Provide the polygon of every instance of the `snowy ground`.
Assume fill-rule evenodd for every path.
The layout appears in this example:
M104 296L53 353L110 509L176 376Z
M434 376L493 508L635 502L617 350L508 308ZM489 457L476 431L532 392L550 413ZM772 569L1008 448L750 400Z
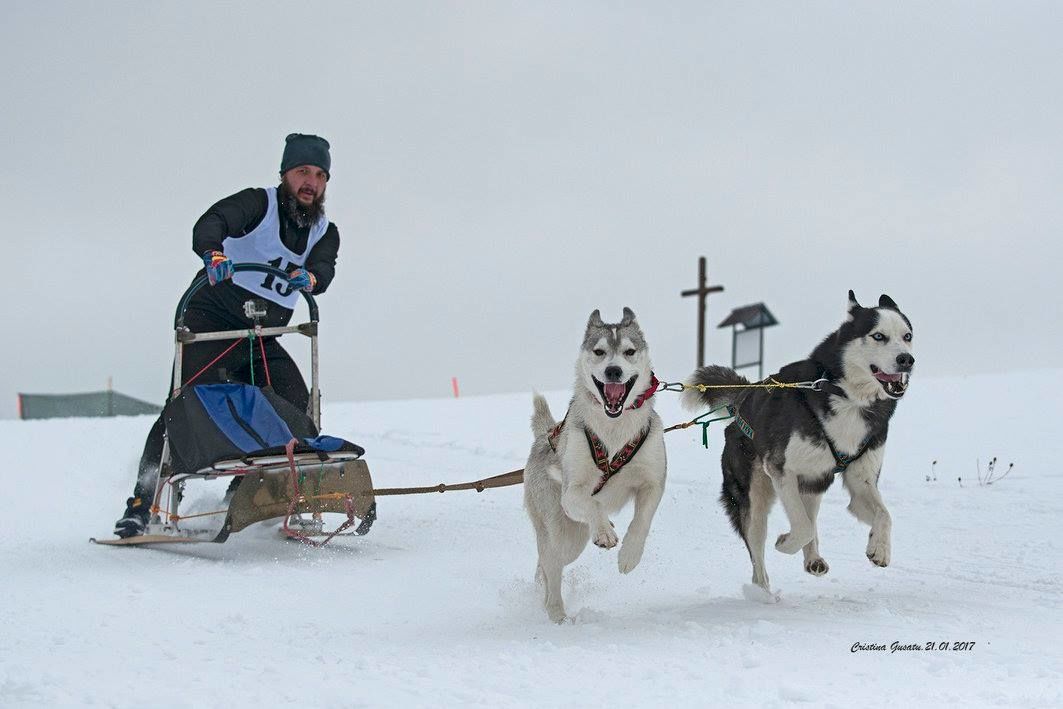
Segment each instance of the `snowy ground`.
M615 553L591 547L569 570L564 589L573 624L550 625L532 582L535 542L521 507L521 488L380 499L380 519L368 537L340 539L321 551L282 541L263 524L238 533L225 544L144 549L91 546L87 537L109 532L129 490L148 418L0 423L1 491L0 706L276 706L285 700L315 706L778 706L803 703L820 706L1061 706L1063 479L1058 431L1063 370L943 380L915 380L895 419L881 487L894 519L893 565L879 570L863 557L867 530L847 515L840 485L828 492L821 515L822 550L832 569L823 579L804 574L800 559L769 551L769 572L782 601L771 606L743 598L749 562L719 507L718 431L707 452L691 430L668 434L669 482L641 566L627 578L617 573ZM325 431L363 443L377 486L464 481L520 468L529 443L529 394L454 400L326 405ZM970 651L850 651L855 644L973 643ZM1016 469L997 485L979 487L975 468L993 456ZM658 407L666 424L688 419L672 395L661 395ZM549 396L556 414L563 411L566 394ZM770 531L783 531L785 524L777 510ZM935 459L937 481L925 480Z

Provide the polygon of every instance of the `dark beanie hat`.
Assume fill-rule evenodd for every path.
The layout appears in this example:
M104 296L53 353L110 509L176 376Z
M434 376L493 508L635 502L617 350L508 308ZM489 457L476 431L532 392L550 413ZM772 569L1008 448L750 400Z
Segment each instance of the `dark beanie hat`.
M311 165L321 168L329 177L331 161L329 150L330 146L327 140L315 135L293 133L286 136L286 144L283 152L280 170L281 174L295 167L303 165Z

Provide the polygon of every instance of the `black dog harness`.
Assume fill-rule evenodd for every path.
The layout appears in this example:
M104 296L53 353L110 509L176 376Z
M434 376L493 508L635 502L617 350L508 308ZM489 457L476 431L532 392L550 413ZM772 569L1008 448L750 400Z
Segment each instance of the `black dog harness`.
M870 434L862 441L859 449L855 454L851 455L839 452L825 428L822 421L811 406L804 394L801 394L801 400L809 414L816 422L822 432L831 453L835 460L836 464L832 472L834 474L841 474L845 472L850 465L865 454L869 449L872 438Z
M835 462L832 474L843 474L850 465L865 454L869 450L872 438L869 434L861 444L858 451L852 455L839 452L833 441L827 432L821 420L809 403L805 394L799 394L802 403L811 417L815 420L821 431ZM755 432L751 425L736 410L734 422L742 433L752 441L754 438ZM843 390L835 384L829 382L821 389L828 393L847 398Z

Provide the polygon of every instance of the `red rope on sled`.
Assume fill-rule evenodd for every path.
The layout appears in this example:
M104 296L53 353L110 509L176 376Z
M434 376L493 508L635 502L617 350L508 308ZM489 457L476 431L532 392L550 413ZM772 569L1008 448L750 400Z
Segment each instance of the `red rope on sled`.
M289 538L293 538L313 547L321 547L327 544L334 537L352 526L356 520L355 516L353 499L350 494L344 495L344 505L347 516L347 520L330 533L321 542L316 542L303 532L289 528L288 522L299 502L304 499L300 490L298 471L294 459L294 449L299 439L293 438L285 446L286 455L288 459L292 486L292 498L285 515L282 530Z
M267 386L271 387L271 379L269 367L267 362L266 355L264 348L264 339L260 335L258 339L260 347L260 351L261 359L264 370L267 383Z
M193 382L212 366L227 354L239 344L243 341L238 339L210 362L202 368L193 376L182 384L182 387L186 386Z

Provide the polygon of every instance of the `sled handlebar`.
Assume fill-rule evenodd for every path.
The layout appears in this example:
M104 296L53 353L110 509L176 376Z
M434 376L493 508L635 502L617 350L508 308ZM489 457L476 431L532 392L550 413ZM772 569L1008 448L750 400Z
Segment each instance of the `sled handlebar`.
M194 281L184 293L177 307L174 325L175 329L182 326L185 312L193 295L210 282L205 274ZM245 272L260 272L279 279L286 283L290 280L287 273L277 268L265 264L249 263L238 263L233 266L234 273ZM313 295L305 291L301 291L308 306L310 321L316 323L319 319L319 312Z

